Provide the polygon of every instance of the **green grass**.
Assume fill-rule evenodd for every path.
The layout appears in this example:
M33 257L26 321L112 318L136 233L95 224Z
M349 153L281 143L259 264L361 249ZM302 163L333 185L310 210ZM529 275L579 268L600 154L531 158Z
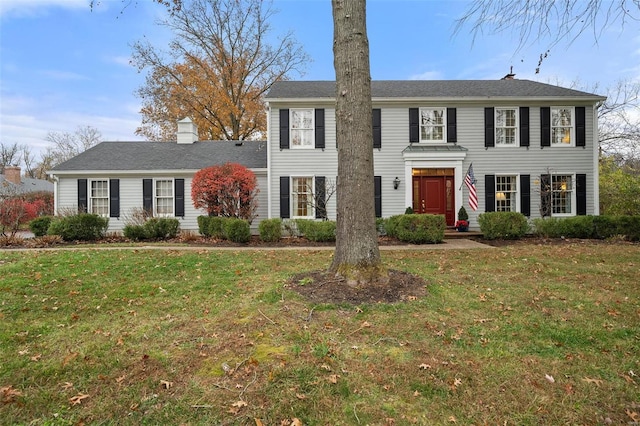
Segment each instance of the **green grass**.
M427 297L403 303L354 306L309 303L283 286L290 275L305 270L327 268L333 254L328 251L200 251L125 249L111 250L0 252L0 424L65 425L84 424L215 424L274 425L297 418L306 425L456 424L624 424L637 420L640 373L640 245L589 243L557 245L523 245L483 250L383 251L385 265L422 275L429 283Z

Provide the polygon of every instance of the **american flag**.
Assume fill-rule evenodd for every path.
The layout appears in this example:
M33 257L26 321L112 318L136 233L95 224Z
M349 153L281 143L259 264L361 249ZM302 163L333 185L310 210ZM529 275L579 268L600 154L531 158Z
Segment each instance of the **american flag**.
M478 207L478 202L477 193L475 185L476 181L474 175L472 165L470 165L464 180L465 184L469 190L469 197L468 201L470 206L472 210L476 211Z

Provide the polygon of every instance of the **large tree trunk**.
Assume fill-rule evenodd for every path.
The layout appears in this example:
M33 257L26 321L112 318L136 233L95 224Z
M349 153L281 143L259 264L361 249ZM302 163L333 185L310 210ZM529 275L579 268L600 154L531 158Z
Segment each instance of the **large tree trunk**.
M368 40L366 30L366 0L332 0L332 5L334 24L334 65L336 73L336 135L338 151L337 214L336 247L334 258L330 270L352 282L364 282L379 278L385 274L382 266L375 223L372 118L371 87Z

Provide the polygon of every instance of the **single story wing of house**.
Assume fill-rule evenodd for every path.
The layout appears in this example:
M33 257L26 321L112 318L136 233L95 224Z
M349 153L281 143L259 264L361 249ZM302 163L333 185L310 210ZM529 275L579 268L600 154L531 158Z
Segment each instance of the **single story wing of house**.
M267 188L267 147L265 141L197 141L197 131L189 118L178 122L178 142L102 142L71 159L53 168L49 173L54 179L55 211L59 213L80 211L93 213L109 218L109 232L120 232L136 213L144 209L159 217L174 217L179 219L181 230L198 231L197 217L207 212L194 208L191 198L191 180L197 171L204 168L229 162L241 164L253 171L256 176L259 188ZM265 218L267 214L267 191L258 193L258 218ZM251 226L257 229L257 219Z
M46 180L23 177L21 174L21 168L18 166L5 166L2 174L0 174L0 197L17 195L35 192L53 192L54 188L52 183Z
M599 213L598 168L598 108L606 98L598 95L538 82L516 79L511 74L500 80L418 81L372 81L372 148L374 152L373 198L377 218L404 213L409 206L415 213L443 214L449 226L454 226L459 208L465 207L469 214L470 228L478 229L478 217L482 212L503 211L519 212L530 218L549 216L559 217ZM253 170L258 179L259 195L257 216L252 225L254 233L260 220L267 218L336 219L336 205L338 150L335 132L335 81L282 81L274 84L267 95L267 142L199 142L194 124L188 119L179 121L177 142L104 142L51 170L50 174L55 180L56 211L84 210L110 217L109 231L121 231L133 210L145 208L157 215L179 217L182 229L197 230L197 217L205 212L194 209L190 197L191 179L196 171L212 165L237 162Z

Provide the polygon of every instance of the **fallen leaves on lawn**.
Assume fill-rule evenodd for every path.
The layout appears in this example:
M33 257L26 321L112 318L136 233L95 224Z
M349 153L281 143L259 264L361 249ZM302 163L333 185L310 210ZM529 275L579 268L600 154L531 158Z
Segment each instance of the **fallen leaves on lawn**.
M430 369L433 367L429 364L423 363L419 365L419 369L424 370Z
M551 383L555 383L555 380L553 376L546 374L545 373L545 378Z
M165 380L161 380L160 383L163 388L168 390L173 384L174 383Z
M15 401L16 397L22 396L22 393L14 388L12 388L14 387L10 385L0 388L0 394L2 398L1 400L3 404L7 404Z
M89 396L90 395L86 394L79 393L79 394L73 397L69 398L69 401L73 406L81 404L83 400L89 398Z
M603 381L604 380L585 377L581 380L588 383L592 383L598 385L596 386L600 386L603 382Z
M332 384L337 384L338 380L340 377L340 375L332 374L334 375L330 375L328 379Z

